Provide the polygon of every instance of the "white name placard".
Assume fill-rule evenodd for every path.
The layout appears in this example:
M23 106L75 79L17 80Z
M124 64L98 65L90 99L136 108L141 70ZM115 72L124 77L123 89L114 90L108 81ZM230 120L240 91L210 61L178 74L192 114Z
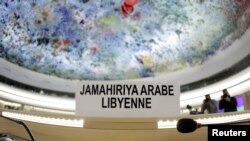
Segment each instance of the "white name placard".
M177 84L168 83L163 81L162 82L152 81L81 81L78 85L76 91L76 115L84 117L99 117L122 118L154 118L163 117L178 116L180 113L180 86Z

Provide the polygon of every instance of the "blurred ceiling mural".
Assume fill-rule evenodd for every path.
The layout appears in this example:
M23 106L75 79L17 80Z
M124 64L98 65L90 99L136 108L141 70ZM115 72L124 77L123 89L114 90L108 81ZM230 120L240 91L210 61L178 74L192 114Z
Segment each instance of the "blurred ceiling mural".
M130 79L148 77L174 72L201 65L212 56L230 46L235 40L243 35L250 25L250 0L0 0L0 56L1 58L25 68L41 73L67 79L96 80L115 80Z

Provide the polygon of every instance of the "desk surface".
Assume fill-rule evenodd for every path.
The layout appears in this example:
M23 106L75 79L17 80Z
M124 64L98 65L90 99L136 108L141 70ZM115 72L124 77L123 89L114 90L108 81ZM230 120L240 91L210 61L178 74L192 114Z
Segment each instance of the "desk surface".
M164 141L168 140L181 141L185 140L187 141L191 140L196 141L207 141L207 128L205 127L198 129L194 132L185 134L179 133L175 128L169 129L157 129L157 122L160 119L101 119L89 118L84 120L84 128L69 127L44 124L26 121L25 123L28 125L37 141L86 141L135 141ZM6 120L7 119L0 118L0 132L15 134L17 136L24 138L29 139L29 135L25 132L24 128L17 124ZM69 115L47 114L41 113L34 113L34 115L40 115L54 117L73 118L77 118L77 117ZM196 115L191 117L195 118L202 117L210 117L215 115ZM184 117L190 117L190 115L188 115ZM178 118L184 118L182 116ZM33 114L32 112L28 114ZM222 115L227 115L226 113Z

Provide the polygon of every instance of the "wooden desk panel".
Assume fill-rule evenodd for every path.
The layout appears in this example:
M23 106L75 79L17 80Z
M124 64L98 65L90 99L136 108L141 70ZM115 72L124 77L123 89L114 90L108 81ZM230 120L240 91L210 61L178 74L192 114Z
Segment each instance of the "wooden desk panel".
M66 127L49 125L36 123L26 122L29 127L37 140L38 141L165 141L169 140L178 141L207 141L207 128L202 128L192 133L186 134L177 133L179 132L175 129L168 129L138 130L129 129L125 130L96 129L78 128ZM20 127L14 123L12 123L3 119L0 119L0 132L5 132L14 134L23 138L29 139L29 138L24 129L25 128Z

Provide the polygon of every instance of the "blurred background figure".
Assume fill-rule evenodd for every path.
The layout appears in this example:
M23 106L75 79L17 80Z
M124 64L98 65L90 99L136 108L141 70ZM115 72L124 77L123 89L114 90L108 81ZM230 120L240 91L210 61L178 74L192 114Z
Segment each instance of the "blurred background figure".
M219 103L219 109L222 110L224 109L224 112L232 112L237 111L237 102L235 97L231 97L228 92L227 89L223 89L223 96L222 94L221 99Z
M196 109L192 109L194 108L190 105L187 105L186 107L189 111L190 115L194 115L199 114L197 107Z
M205 95L205 98L202 105L201 109L201 113L204 114L206 110L208 114L212 113L217 113L218 111L218 107L217 109L218 105L218 104L216 100L212 99L211 98L209 94Z

